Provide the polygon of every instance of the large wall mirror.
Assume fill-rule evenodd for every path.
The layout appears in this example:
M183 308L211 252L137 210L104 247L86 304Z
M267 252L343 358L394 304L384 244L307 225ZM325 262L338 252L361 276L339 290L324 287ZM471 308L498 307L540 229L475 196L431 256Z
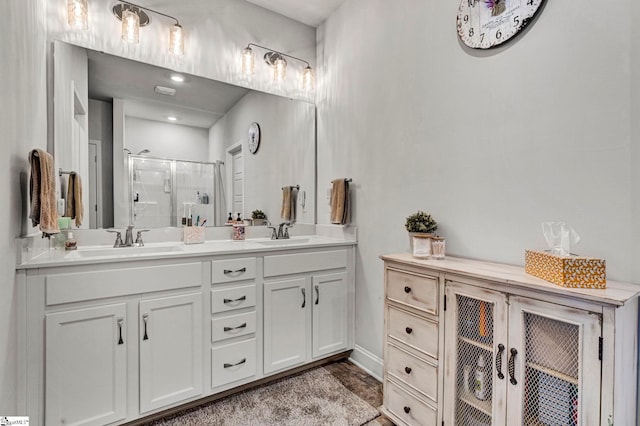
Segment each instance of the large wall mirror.
M85 217L81 228L119 228L129 224L147 228L180 226L182 217L190 214L208 226L222 226L230 214L249 219L253 210L263 210L271 222L279 222L284 187L297 187L296 222L315 224L315 105L186 74L56 41L53 47L53 145L57 169L78 172L82 180ZM256 122L260 130L260 144L256 151L249 149L250 127ZM66 174L60 176L60 197L66 198Z

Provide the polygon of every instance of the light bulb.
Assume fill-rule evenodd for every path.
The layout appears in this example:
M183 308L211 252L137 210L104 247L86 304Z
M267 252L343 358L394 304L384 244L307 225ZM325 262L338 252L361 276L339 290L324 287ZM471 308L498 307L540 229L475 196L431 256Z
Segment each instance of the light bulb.
M88 30L88 11L87 0L68 0L67 3L68 23L71 28L78 30Z
M140 19L137 13L132 10L122 10L122 39L127 42L133 44L139 44L139 37Z
M312 68L308 65L304 70L302 74L302 87L303 91L308 91L306 92L313 90L314 86L315 80L314 74Z
M177 23L170 28L169 48L169 52L177 56L181 56L184 55L184 35L183 28Z
M249 47L246 47L242 53L242 74L247 75L253 75L255 68L255 58L253 50Z
M286 69L287 65L285 59L279 56L274 62L273 69L273 81L276 83L280 83L285 80L286 73Z

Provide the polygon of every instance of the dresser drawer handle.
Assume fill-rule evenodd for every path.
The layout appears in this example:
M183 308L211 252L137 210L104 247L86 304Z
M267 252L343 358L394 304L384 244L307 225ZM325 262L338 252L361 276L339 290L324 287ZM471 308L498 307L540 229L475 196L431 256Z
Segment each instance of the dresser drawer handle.
M238 362L234 364L228 363L224 363L223 366L225 368L229 368L240 365L246 363L246 358L244 358Z
M235 270L224 269L223 272L225 275L230 274L237 273L241 273L246 272L247 268L245 267Z
M406 286L404 288L405 293L409 293L413 290L410 287Z
M246 300L246 296L242 296L242 297L235 299L223 299L223 303L226 304L237 302L244 301Z
M247 327L247 323L244 323L240 325L235 327L228 327L226 326L222 329L226 332L236 330Z
M411 410L412 409L408 406L405 406L404 408L404 412L407 414L409 414Z
M405 369L404 369L406 373L407 374L411 374L412 370L410 367L405 367Z
M405 330L407 334L411 334L413 330L411 327L406 327Z

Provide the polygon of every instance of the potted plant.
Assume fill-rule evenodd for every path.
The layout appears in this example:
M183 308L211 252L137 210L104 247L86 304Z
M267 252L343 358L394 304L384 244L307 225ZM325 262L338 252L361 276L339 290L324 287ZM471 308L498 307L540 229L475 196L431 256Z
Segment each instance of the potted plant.
M433 236L438 227L437 222L433 219L431 215L418 209L418 211L410 215L406 218L405 227L409 234L409 237L411 250L413 253L413 240L414 236L425 238Z
M262 210L257 209L251 212L254 227L255 226L258 226L265 225L267 220L267 216L266 215Z

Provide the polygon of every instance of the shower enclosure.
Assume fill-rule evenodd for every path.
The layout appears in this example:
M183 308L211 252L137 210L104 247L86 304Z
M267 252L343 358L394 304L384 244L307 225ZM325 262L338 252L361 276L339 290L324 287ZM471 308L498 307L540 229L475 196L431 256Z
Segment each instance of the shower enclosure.
M182 225L182 218L191 219L194 226L202 223L206 220L206 226L220 225L217 212L226 210L224 196L221 190L224 186L221 181L222 174L220 168L224 166L222 162L210 163L165 159L145 156L129 155L129 177L130 223L139 228L173 227Z

